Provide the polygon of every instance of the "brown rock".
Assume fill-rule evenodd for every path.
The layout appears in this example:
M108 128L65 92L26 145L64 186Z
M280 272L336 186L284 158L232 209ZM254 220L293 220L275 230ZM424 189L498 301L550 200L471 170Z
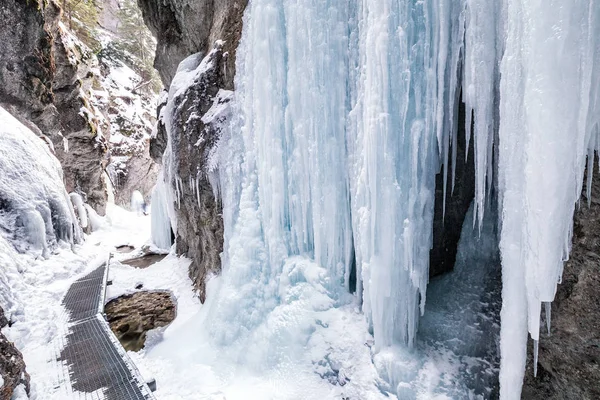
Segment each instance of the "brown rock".
M126 350L133 351L138 351L144 347L147 333L149 330L166 326L172 322L176 315L176 306L172 298L170 293L159 291L142 291L129 295L125 295L112 300L106 304L105 311L110 327Z
M161 160L163 152L168 151L178 156L173 165L173 171L182 182L196 181L197 192L187 184L181 185L181 203L176 208L178 224L175 232L177 253L187 255L192 261L189 272L202 302L205 300L205 278L210 273L219 273L221 269L220 253L223 247L223 228L221 204L216 199L209 181L206 160L220 137L220 127L216 124L204 124L201 118L213 104L220 89L232 90L234 85L235 67L235 57L242 30L242 18L248 0L166 0L158 2L151 0L138 0L145 22L158 40L155 64L165 86L169 86L181 61L192 54L197 54L198 65L205 56L212 58L211 66L184 94L173 100L175 112L170 117L173 123L169 142L164 122L159 119L156 136L151 139L150 154L157 163ZM213 47L217 41L221 41L214 52ZM170 186L175 187L175 181L169 181ZM159 110L166 105L161 102Z
M29 393L30 387L30 379L29 375L26 371L26 366L21 352L15 347L14 343L10 342L0 331L0 375L4 382L0 389L0 400L10 400L14 390L20 383L24 384L27 393ZM0 328L9 322L4 315L2 308L0 308Z
M68 40L59 27L61 10L56 0L7 0L0 2L0 18L9 29L0 29L0 103L12 114L31 121L53 142L55 153L63 167L66 187L69 192L77 191L86 195L88 203L103 215L107 194L102 174L107 162L107 142L98 135L97 122L79 111L88 105L87 100L82 94L91 84L89 72L90 57L83 50L66 46ZM63 141L66 137L70 148L65 152Z

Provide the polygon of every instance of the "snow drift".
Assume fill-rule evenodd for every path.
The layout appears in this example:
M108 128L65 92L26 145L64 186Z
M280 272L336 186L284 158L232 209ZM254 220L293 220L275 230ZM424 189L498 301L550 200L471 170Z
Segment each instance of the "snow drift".
M0 109L0 234L21 252L30 252L47 257L51 249L61 240L70 243L80 242L82 234L69 197L63 183L61 166L45 143L4 109Z

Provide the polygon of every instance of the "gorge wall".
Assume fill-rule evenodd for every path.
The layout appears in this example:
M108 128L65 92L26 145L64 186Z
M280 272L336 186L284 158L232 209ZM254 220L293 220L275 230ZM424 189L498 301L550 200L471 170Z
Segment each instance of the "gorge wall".
M85 195L87 202L103 215L107 194L102 175L107 162L107 144L99 129L97 121L86 96L92 84L89 61L90 55L74 46L68 32L60 24L61 9L54 0L44 1L10 0L0 5L0 16L11 29L0 29L0 39L4 45L0 48L0 102L13 114L34 124L38 135L44 135L51 140L56 155L63 165L65 182L68 191L77 191Z
M219 137L225 114L220 115L208 121L207 113L214 106L225 105L230 101L227 93L233 89L236 50L241 34L243 12L247 3L243 0L212 1L204 2L190 0L157 2L149 0L138 0L144 19L157 39L155 66L159 71L165 87L171 86L170 94L159 107L157 134L151 139L150 152L157 162L161 162L166 149L175 158L174 169L171 174L165 174L167 182L178 194L178 204L174 210L177 222L175 230L177 252L191 257L190 275L199 293L201 300L205 300L205 278L208 273L220 271L221 265L220 254L223 248L223 227L221 204L217 201L209 180L208 167L209 157ZM203 62L207 67L197 71L191 83L182 87L179 94L172 83L176 78L178 65L184 59L194 54L180 71L183 75L197 70Z

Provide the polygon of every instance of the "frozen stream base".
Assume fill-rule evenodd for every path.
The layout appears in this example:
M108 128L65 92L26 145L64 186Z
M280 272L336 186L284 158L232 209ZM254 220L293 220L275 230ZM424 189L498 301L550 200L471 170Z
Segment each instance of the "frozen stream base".
M397 392L399 399L424 399L436 394L436 399L491 399L499 397L499 341L501 294L501 275L496 226L496 215L487 214L479 237L477 225L473 229L473 204L467 214L463 227L454 271L431 280L428 290L428 297L424 315L420 321L416 348L412 351L397 349L384 351L375 356L375 362L380 372Z

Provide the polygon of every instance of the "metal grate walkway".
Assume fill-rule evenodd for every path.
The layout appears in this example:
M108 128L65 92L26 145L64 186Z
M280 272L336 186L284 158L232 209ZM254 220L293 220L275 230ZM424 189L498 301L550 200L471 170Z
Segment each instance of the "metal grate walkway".
M63 363L67 366L71 390L85 394L104 393L97 398L108 400L147 400L155 399L146 383L139 378L139 373L110 329L102 314L104 305L104 296L108 269L106 263L89 274L73 283L63 300L63 304L69 315L69 328L58 361Z

